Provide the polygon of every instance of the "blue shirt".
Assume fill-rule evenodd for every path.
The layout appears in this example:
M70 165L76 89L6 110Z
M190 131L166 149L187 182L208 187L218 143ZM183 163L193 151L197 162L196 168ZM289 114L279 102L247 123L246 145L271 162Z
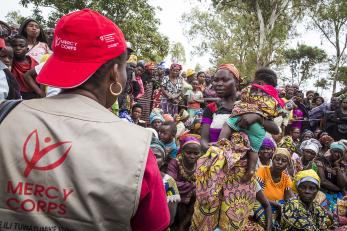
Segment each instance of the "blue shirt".
M172 158L176 158L178 152L178 148L176 144L175 139L173 139L172 142L171 142L167 144L165 144L165 148L167 152L168 155Z

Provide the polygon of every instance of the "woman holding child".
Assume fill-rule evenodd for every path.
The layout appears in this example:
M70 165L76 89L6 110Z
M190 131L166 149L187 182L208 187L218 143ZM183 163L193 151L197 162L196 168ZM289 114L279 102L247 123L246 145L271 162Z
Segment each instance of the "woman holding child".
M238 70L231 63L220 66L215 76L215 88L216 92L221 99L219 103L210 104L204 113L202 132L202 148L208 152L198 160L196 175L196 188L197 202L196 200L191 230L213 230L218 227L223 230L233 230L242 229L245 225L252 210L256 197L256 181L254 175L254 170L249 171L248 164L247 155L253 148L247 133L242 131L238 132L224 132L229 130L229 125L225 124L233 111L236 93L236 89L241 79ZM257 113L252 112L240 115L236 125L242 128L246 128L255 123L261 124L263 128L271 133L277 134L279 132L277 126ZM277 78L272 72L262 71L260 75L255 76L256 80L266 80ZM209 147L211 142L218 141L218 135L220 139L216 146ZM249 179L245 178L246 172L251 173ZM257 82L259 85L263 83Z

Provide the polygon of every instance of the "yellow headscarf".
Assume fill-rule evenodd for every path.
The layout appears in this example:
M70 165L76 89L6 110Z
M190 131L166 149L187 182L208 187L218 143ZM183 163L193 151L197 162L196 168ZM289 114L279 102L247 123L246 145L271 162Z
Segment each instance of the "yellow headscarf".
M306 182L311 182L317 185L319 189L320 185L320 179L318 175L314 170L310 169L311 170L306 170L298 172L295 176L294 179L292 187L293 191L296 193L298 192L297 188L301 183Z
M291 161L291 155L289 151L285 148L277 148L275 151L274 156L273 154L273 158L277 155L283 155L287 157L289 162Z

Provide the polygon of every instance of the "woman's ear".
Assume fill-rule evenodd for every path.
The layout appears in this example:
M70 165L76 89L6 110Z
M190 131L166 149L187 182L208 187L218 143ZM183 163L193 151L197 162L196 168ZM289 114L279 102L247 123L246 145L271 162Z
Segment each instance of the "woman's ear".
M116 62L111 69L110 72L110 76L109 74L110 78L110 81L113 82L119 82L118 78L118 74L116 70L117 70L118 66L118 65Z

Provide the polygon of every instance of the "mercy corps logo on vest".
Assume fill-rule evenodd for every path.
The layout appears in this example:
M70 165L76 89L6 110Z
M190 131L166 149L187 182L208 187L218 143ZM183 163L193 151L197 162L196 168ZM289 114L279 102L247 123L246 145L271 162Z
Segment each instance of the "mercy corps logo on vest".
M7 208L12 210L24 212L36 212L50 213L56 215L65 215L67 210L65 203L73 193L72 188L62 188L52 185L35 184L30 182L26 182L24 179L30 176L33 171L50 171L55 169L62 165L68 156L72 147L71 141L53 141L51 137L46 137L42 140L37 130L34 130L29 134L24 143L23 148L23 160L26 164L23 170L23 181L8 181L5 189L8 196L5 200Z

